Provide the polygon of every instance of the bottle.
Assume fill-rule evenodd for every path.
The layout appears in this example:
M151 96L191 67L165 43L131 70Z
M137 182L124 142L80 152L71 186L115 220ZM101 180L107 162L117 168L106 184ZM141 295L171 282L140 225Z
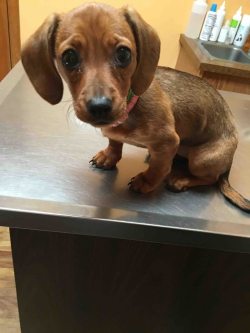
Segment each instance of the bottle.
M217 15L215 23L211 33L211 35L209 39L211 41L217 41L225 16L226 12L225 11L225 0L220 7L217 12Z
M221 29L218 39L218 42L223 43L225 43L228 37L230 21L228 19L225 24Z
M200 40L207 41L208 41L212 31L213 27L214 26L217 14L216 12L217 8L217 4L212 4L210 11L208 11L200 34Z
M240 25L233 43L236 47L243 47L247 39L250 32L250 15L244 15L243 17Z
M236 34L240 23L242 18L242 8L240 5L240 7L233 17L231 21L230 21L229 38L229 44L232 44L234 40Z
M207 6L206 0L195 0L193 4L191 13L187 27L185 33L186 36L190 38L194 38L194 39L198 38L200 33L201 29L206 13L208 5Z

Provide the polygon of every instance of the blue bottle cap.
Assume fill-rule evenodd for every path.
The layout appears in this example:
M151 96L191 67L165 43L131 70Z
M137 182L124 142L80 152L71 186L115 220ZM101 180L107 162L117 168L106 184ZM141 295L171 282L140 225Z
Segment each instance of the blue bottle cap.
M212 4L210 11L215 12L217 11L217 4L213 3L215 4Z

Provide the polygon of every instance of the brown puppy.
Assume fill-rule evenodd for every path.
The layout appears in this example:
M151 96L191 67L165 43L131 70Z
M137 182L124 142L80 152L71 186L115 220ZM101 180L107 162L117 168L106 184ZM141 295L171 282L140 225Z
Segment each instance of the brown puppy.
M230 110L225 102L213 87L197 77L167 68L157 67L160 50L160 41L156 33L140 16L136 11L128 7L117 9L102 4L86 4L64 15L51 15L25 44L22 51L22 60L25 70L38 93L51 104L56 104L61 100L63 92L62 76L67 83L72 95L76 114L79 119L101 129L104 136L109 137L109 144L107 148L96 155L91 161L95 166L106 169L113 168L121 158L123 142L147 148L150 154L149 166L146 171L135 176L130 183L131 189L143 193L151 192L165 180L172 189L182 191L194 186L218 183L223 194L234 203L246 211L250 211L250 203L231 188L227 179L237 144L237 135ZM189 174L176 174L171 168L176 153L188 159Z

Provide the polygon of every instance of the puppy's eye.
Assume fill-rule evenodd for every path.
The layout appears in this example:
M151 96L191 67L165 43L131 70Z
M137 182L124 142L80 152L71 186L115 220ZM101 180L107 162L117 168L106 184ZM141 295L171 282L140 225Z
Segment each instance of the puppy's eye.
M64 67L70 70L74 70L75 69L80 65L80 61L79 54L73 49L69 49L65 51L64 52L62 55L62 63Z
M115 59L116 65L123 68L129 65L131 61L131 52L129 48L122 46L116 50Z

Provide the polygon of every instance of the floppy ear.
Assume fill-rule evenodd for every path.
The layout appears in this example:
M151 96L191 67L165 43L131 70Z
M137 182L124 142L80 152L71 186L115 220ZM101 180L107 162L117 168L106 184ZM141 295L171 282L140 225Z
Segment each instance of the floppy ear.
M59 75L54 63L55 34L59 23L59 15L53 14L46 19L45 21L31 37L27 40L22 49L21 57L24 68L29 78L39 95L51 104L56 104L60 102L63 94L63 85L61 77Z
M133 92L137 95L140 95L147 90L151 83L153 79L156 68L159 60L160 52L160 40L157 34L153 28L143 20L136 10L130 7L123 8L124 15L133 33L135 39L137 51L137 67L132 79L131 87Z

